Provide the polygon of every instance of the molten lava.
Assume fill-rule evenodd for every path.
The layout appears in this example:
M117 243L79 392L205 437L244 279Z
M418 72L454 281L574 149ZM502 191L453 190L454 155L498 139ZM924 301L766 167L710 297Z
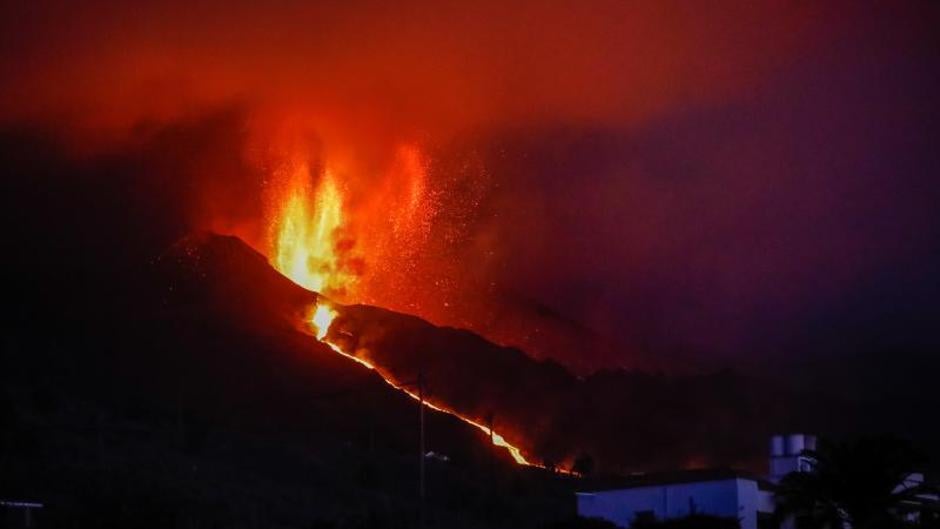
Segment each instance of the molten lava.
M352 231L345 198L334 173L327 167L318 176L307 161L288 165L281 191L275 198L276 207L272 221L272 264L284 275L307 289L342 299L350 299L362 273L349 254L354 242L343 234ZM380 270L384 263L407 261L418 251L426 237L433 208L426 204L426 177L422 155L417 148L401 148L398 154L398 164L386 181L387 187L373 199L373 205L359 215L360 236ZM424 399L395 383L373 364L345 351L329 338L329 330L338 312L326 302L319 302L307 320L317 339L338 353L380 374L384 381L433 410L451 415L489 435L494 445L505 448L518 464L531 465L517 448L487 426ZM393 274L385 273L385 280L395 278ZM313 185L316 176L320 181Z
M504 437L485 425L481 423L465 417L452 410L447 409L432 403L409 390L395 384L380 370L367 361L344 351L336 344L327 338L330 326L338 314L336 310L324 302L319 302L314 310L309 322L317 339L324 343L338 353L361 364L369 369L375 370L389 385L401 391L430 409L451 415L489 435L494 445L505 448L516 463L521 465L534 466L522 454L519 448L506 441Z
M399 147L388 163L380 167L363 167L335 153L328 160L325 154L313 155L287 141L283 150L290 154L278 154L262 167L269 175L265 191L267 236L264 242L271 264L280 272L301 286L346 303L366 303L413 312L422 297L415 285L426 285L428 270L420 269L419 263L427 259L429 237L438 212L440 190L432 190L428 183L427 158L418 146L406 144Z
M325 170L318 186L314 189L311 183L312 176L308 164L302 163L295 168L274 227L275 234L273 263L279 271L303 287L322 293L341 293L356 280L355 275L345 268L339 248L343 244L340 236L344 221L344 198L332 172Z
M317 306L311 319L311 322L318 340L322 341L324 339L331 324L336 315L335 311L325 303L320 303Z

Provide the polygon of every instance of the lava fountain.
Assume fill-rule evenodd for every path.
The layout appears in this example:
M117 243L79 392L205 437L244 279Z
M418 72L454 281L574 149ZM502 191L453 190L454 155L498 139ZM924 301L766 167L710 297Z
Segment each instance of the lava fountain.
M334 172L328 166L317 176L308 162L289 164L285 186L281 189L271 226L273 248L271 262L278 271L304 288L333 297L348 298L357 285L361 272L349 254L354 242L343 236L351 231L344 195ZM336 352L378 373L386 383L420 402L430 409L453 416L485 433L494 445L504 448L519 465L531 465L518 448L483 423L463 416L438 404L431 403L393 381L389 375L368 361L344 350L329 338L329 331L338 313L336 307L320 300L310 314L307 322L316 338ZM395 233L399 231L400 242L408 241L411 233L427 227L420 216L424 177L420 167L418 151L402 150L407 174L415 176L406 188L406 201L392 200L403 208L398 213L393 206L385 218L385 226L395 241ZM406 250L411 244L387 245ZM320 180L314 186L315 176Z
M281 273L307 289L322 293L341 293L356 281L356 275L346 268L340 251L342 230L345 223L344 197L337 183L335 175L328 169L323 172L318 186L314 188L311 183L312 175L308 164L302 163L295 168L272 227L274 232L274 249L273 264Z
M266 163L265 170L271 170L265 189L266 247L271 265L299 285L344 303L367 303L412 312L420 305L436 306L440 303L421 303L428 293L414 287L428 283L428 273L435 274L418 264L427 257L431 227L438 210L438 193L428 185L427 160L421 149L413 145L402 145L385 167L364 169L340 156L326 160L323 155L316 157L298 152Z

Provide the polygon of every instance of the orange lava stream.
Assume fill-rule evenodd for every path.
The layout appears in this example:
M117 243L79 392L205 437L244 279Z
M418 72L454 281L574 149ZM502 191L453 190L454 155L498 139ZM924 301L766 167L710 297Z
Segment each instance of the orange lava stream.
M404 387L396 385L371 363L354 355L345 352L336 344L326 339L329 328L337 313L334 309L323 303L319 303L309 322L312 326L318 340L327 345L336 352L378 373L387 384L416 400L423 403L426 407L435 411L448 414L480 430L492 438L492 443L507 450L510 455L517 464L529 466L537 466L527 460L522 454L519 448L506 441L504 437L482 424L471 419L464 417L453 411L434 404L425 399L421 399L418 395Z

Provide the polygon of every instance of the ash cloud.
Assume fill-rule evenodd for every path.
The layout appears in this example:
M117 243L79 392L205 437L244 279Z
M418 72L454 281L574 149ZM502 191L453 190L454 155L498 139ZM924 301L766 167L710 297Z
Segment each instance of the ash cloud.
M42 237L22 236L23 262L53 251L36 240L62 241L58 229L76 236L63 254L94 270L97 257L115 250L100 234L116 232L135 259L192 229L209 228L260 241L264 168L251 161L265 158L266 140L288 127L306 131L312 144L367 174L387 165L400 141L419 141L434 151L437 183L473 196L473 207L436 228L422 269L433 276L415 282L436 322L465 326L589 370L601 366L749 365L791 356L806 359L860 349L929 351L938 343L930 327L937 284L936 139L936 43L929 31L938 18L929 5L863 6L856 3L776 7L728 4L702 13L688 5L601 3L592 6L482 3L469 7L433 2L290 5L270 11L248 3L134 5L106 2L71 4L32 2L4 6L0 63L0 117L7 128L26 125L47 143L54 164L44 181L23 159L10 177L9 225L31 225ZM549 334L563 320L574 320L601 336L598 346L572 353L577 344ZM505 313L536 313L504 328ZM518 327L550 336L518 336ZM63 228L62 217L79 220Z

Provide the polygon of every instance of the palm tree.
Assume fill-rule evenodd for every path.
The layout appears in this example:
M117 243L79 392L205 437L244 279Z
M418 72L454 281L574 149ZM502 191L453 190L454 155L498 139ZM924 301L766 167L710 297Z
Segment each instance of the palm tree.
M871 437L849 442L835 443L820 439L817 450L806 450L802 454L810 460L810 471L790 473L782 480L776 493L776 515L779 520L793 515L798 529L887 529L906 526L899 516L917 504L917 496L928 491L925 486L900 487L909 474L924 463L924 458L908 443L892 437Z

